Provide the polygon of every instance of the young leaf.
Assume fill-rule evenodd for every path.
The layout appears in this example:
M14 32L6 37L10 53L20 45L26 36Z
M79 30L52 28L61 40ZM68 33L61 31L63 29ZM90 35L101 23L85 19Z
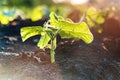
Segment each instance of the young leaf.
M91 32L90 32L88 27L86 23L84 22L78 23L80 24L75 24L64 22L60 24L64 26L61 28L60 36L63 38L72 38L81 39L85 42L87 43L91 43L93 40L93 36Z
M50 24L56 28L60 29L62 30L58 33L60 34L62 38L72 38L81 39L87 43L91 43L93 39L93 36L91 32L90 32L88 27L86 23L84 22L83 22L76 24L71 22L65 21L58 21L55 17L54 15L56 14L52 13L50 15Z
M64 18L60 16L57 16L58 20L60 21L64 21Z
M57 27L59 24L60 23L56 20L55 15L55 14L56 13L52 12L50 14L50 21L49 19L50 23L50 24L53 28L57 28ZM57 20L61 20L59 21L63 20L63 18L61 19L61 17L57 17L60 19Z
M43 33L43 28L41 27L24 27L26 28L21 28L20 32L22 37L22 41L24 41L29 38L36 35L40 35L41 33L42 31Z
M42 35L40 40L37 45L39 47L42 49L47 46L47 45L50 40L50 38L46 32L44 35Z

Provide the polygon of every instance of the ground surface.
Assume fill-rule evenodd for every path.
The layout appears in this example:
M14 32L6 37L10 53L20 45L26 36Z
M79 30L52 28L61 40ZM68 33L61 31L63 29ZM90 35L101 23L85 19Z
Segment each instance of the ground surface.
M33 43L29 44L31 42L27 43L22 43L19 38L20 37L11 37L6 36L0 38L1 45L0 50L1 50L0 59L0 79L3 80L120 80L120 63L119 58L113 57L115 56L105 49L103 43L99 40L95 39L92 43L88 45L81 41L65 40L61 40L58 42L58 46L56 52L56 63L52 64L48 62L50 58L47 54L46 56L43 51L39 50ZM36 60L36 57L40 57L39 58L37 58ZM40 58L40 60L37 60L39 59Z

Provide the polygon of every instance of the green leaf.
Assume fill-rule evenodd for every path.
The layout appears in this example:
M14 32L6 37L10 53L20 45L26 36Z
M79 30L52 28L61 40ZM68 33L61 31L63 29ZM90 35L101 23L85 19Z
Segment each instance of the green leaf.
M63 28L61 28L60 36L63 38L70 38L81 39L86 43L91 43L93 40L93 36L88 27L86 23L84 22L82 22L78 24L73 24L65 22L61 24L64 25Z
M57 16L58 20L60 21L64 21L64 18L61 16Z
M66 21L72 23L74 22L70 19L68 18L67 18L66 17Z
M50 15L50 19L49 22L50 20L50 25L54 28L58 28L58 29L63 26L59 25L61 24L59 23L64 21L69 23L73 23L73 21L72 20L67 18L67 20L66 20L61 16L54 15L56 14L53 12L52 11Z
M50 14L50 18L49 22L50 20L50 24L53 28L57 28L57 27L59 24L60 23L56 20L55 15L55 14L56 13L52 12ZM60 21L64 19L60 19L62 18L60 16L58 20L60 20Z
M22 37L22 41L24 41L29 38L36 35L40 35L42 33L40 32L44 32L43 31L42 27L23 27L25 28L21 28L20 33Z
M68 21L61 21L60 19L60 21L55 18L55 14L52 12L50 15L50 22L51 26L53 26L58 29L60 29L60 32L59 33L62 38L72 38L81 39L85 42L87 43L91 43L93 40L93 36L88 27L86 23L84 22L79 23L77 24L76 22L76 24L72 22Z
M47 45L50 40L50 38L48 34L46 33L43 35L42 35L40 40L37 45L39 47L42 49L47 46Z
M71 19L67 18L65 19L61 16L57 16L58 21L65 21L73 23L73 21Z

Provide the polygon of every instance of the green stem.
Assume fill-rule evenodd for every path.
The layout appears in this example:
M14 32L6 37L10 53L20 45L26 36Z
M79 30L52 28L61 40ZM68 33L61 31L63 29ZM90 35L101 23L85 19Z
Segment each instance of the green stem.
M54 42L53 41L55 40L51 40L51 46L50 53L51 59L51 63L54 63L55 61L55 57L54 46Z

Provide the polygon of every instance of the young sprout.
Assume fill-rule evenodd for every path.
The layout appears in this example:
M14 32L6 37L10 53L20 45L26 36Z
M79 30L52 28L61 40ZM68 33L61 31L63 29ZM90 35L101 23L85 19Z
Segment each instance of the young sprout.
M92 42L93 40L93 36L88 27L86 23L85 22L75 23L74 23L70 20L66 20L62 17L61 16L57 16L54 12L51 12L50 15L50 19L49 21L45 23L43 27L39 26L33 27L27 27L21 28L21 32L22 40L24 41L29 38L36 35L41 35L41 37L37 45L40 49L44 49L45 47L49 45L51 59L51 63L54 63L55 61L55 50L57 45L56 44L57 38L55 38L59 35L58 34L62 37L60 38L73 38L79 40L77 39L82 39L86 44L87 42L87 44Z

